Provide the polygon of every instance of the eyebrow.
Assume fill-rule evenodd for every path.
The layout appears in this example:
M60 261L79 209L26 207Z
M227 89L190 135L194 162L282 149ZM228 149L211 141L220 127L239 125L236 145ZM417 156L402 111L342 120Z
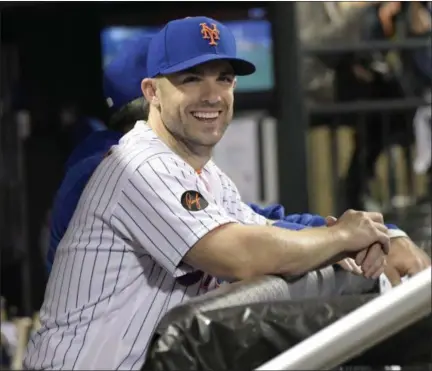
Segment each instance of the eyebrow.
M192 67L182 72L181 74L192 74L200 76L202 76L204 75L202 69L201 69L197 67ZM234 75L234 71L231 69L227 67L226 69L222 70L219 74L219 76Z

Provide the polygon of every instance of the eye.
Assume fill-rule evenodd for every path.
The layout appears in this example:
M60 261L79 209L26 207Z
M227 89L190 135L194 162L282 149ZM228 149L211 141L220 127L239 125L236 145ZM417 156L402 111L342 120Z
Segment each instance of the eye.
M196 82L200 81L199 77L195 76L188 76L182 79L182 84L193 83L191 82Z
M228 75L224 75L219 78L219 82L220 81L226 82L232 84L234 80L234 76Z

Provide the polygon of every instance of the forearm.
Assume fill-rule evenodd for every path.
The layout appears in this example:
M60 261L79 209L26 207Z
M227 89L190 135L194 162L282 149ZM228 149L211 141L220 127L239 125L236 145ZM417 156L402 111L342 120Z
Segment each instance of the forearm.
M248 226L235 223L229 223L210 232L206 235L192 247L183 259L184 262L213 276L239 280L269 274L278 274L299 275L316 268L328 262L340 260L342 253L346 247L345 237L339 233L337 228L332 227L320 228L310 228L299 231L293 231L271 226Z
M334 228L319 228L307 229L299 231L290 231L275 227L253 227L248 231L244 230L244 236L241 237L243 248L239 249L239 254L243 255L239 260L246 260L245 266L249 268L244 274L254 276L268 274L280 274L299 275L322 266L331 264L346 256L343 252L345 248L345 243L334 232Z

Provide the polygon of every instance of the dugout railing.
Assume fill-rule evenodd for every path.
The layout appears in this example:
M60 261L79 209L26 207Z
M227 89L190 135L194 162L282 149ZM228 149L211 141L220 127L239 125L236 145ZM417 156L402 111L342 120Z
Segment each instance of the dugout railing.
M431 269L427 269L400 286L381 295L376 294L379 289L376 282L328 267L320 271L311 272L302 277L293 278L269 276L242 281L221 287L171 310L162 318L157 327L142 370L206 369L211 370L229 369L286 370L331 369L340 366L368 366L376 368L398 364L403 366L420 365L424 368L431 365L429 342L432 328L431 305Z
M354 356L359 354L426 316L431 315L431 269L429 268L402 285L367 303L351 313L265 364L261 366L256 370L318 370L335 368Z

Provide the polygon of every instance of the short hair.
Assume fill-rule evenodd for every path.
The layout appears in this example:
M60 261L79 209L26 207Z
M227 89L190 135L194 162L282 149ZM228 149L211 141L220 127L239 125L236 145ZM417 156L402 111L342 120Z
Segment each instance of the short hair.
M111 115L108 122L108 125L111 129L116 130L123 132L127 132L138 120L147 120L149 113L149 105L143 96L128 103L123 106L118 110Z

